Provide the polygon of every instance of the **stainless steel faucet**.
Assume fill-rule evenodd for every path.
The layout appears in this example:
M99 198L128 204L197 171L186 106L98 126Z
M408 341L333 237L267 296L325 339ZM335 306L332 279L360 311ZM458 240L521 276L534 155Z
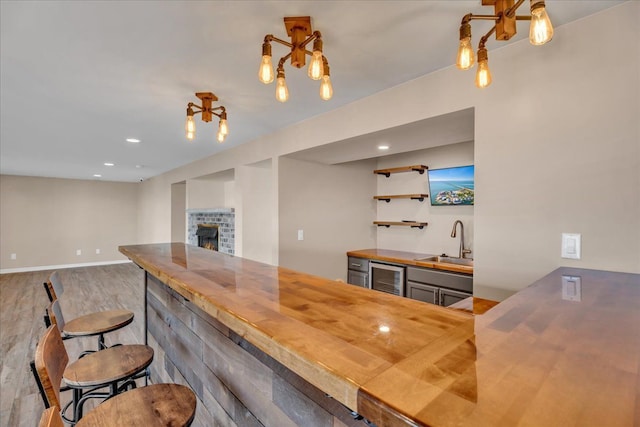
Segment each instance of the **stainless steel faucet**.
M453 228L451 233L451 237L454 238L456 237L456 232L458 223L460 226L460 239L459 258L465 258L465 255L471 253L471 250L465 249L464 246L464 227L462 221L458 220L456 220L453 225Z

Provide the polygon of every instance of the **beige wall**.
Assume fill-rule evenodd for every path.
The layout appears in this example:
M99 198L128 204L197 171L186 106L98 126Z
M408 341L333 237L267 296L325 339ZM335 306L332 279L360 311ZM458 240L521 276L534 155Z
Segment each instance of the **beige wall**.
M560 265L634 272L640 272L640 159L639 55L637 49L629 49L629 41L640 39L640 2L628 2L600 13L557 28L553 42L543 47L533 47L525 40L507 43L490 42L490 63L495 83L485 90L475 89L472 72L460 72L452 66L321 115L233 149L188 165L142 183L139 239L144 242L167 241L170 237L170 185L176 182L284 155L301 150L471 107L475 108L475 128L476 204L474 208L474 257L476 261L474 291L477 295L497 298L524 287ZM280 201L280 264L289 265L296 243L291 232L300 226L293 221L288 223L282 211L284 206L296 207L292 196ZM583 259L578 261L559 258L561 232L583 233ZM323 252L323 242L305 239L306 252L334 264L344 254ZM321 228L325 214L324 210L308 211L305 221ZM316 273L312 260L299 260L294 263ZM280 198L290 184L279 182Z
M171 242L186 242L186 230L187 226L186 211L186 182L179 183L171 184Z
M274 183L277 182L272 165L271 158L269 160L238 168L238 188L242 190L241 198L242 204L241 215L236 217L236 224L241 233L236 233L236 239L242 242L242 257L274 265L278 264L276 244L278 238L277 227L276 195L274 191Z
M476 130L477 197L475 238L478 269L475 282L488 287L516 290L558 266L569 266L640 273L640 84L639 49L632 52L619 40L640 40L640 2L631 2L558 29L549 49L535 49L525 42L495 52L491 57L495 80L501 82L477 101ZM582 233L582 260L572 260L560 258L561 232ZM499 125L496 116L505 116L507 125Z
M225 182L205 179L194 179L192 180L188 180L186 185L187 203L187 209L202 209L227 207L225 199Z
M95 263L127 260L117 251L118 245L137 243L137 215L138 184L30 177L2 175L0 179L0 228L2 236L0 246L1 270L6 271L16 269L72 264ZM16 254L16 260L10 260L12 252ZM100 249L101 254L96 254L96 249ZM79 248L81 255L75 255Z
M340 278L346 281L347 260L346 252L350 250L375 247L375 228L371 225L375 215L375 203L372 198L375 191L375 178L372 172L375 168L375 160L363 161L340 165L326 165L281 157L279 167L279 236L280 265L289 268L334 279ZM298 240L298 230L303 230L303 241Z

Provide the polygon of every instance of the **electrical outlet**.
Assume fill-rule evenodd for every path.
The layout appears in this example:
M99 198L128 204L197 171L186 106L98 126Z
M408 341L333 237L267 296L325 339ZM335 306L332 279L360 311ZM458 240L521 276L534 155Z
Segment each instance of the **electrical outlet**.
M561 257L571 259L581 259L581 234L571 233L562 233Z
M10 258L12 260L16 260L17 258L17 257L16 253L11 253Z
M76 255L79 256L81 255L81 250L79 249L77 250L76 251Z
M300 241L304 240L304 233L302 229L299 229L297 232L297 239Z
M98 254L102 253L101 252L101 250L100 249L96 249L95 253Z
M562 275L562 298L563 300L579 302L581 301L581 277L577 276L568 276Z

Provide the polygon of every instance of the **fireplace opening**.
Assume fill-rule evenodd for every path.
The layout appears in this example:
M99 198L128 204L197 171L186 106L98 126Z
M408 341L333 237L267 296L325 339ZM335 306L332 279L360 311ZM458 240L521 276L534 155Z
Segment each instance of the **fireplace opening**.
M219 225L215 224L198 224L197 227L196 235L198 239L198 246L204 248L216 251L218 250L219 233L218 231Z

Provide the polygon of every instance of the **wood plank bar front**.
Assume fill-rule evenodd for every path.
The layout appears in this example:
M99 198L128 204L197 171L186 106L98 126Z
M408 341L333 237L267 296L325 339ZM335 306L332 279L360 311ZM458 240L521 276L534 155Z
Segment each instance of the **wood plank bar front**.
M550 426L634 426L640 422L636 404L639 392L640 328L640 275L578 269L560 268L483 314L476 316L227 255L184 244L182 243L124 246L119 250L191 306L211 317L240 347L251 348L260 360L268 359L286 371L324 393L378 425L483 426L541 425ZM563 276L580 278L580 302L563 299ZM165 351L176 351L167 339Z

